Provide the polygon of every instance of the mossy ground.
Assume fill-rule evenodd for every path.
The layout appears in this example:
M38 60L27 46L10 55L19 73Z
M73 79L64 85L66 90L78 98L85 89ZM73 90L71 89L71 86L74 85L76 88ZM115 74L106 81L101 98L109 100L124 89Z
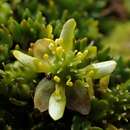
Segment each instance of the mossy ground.
M129 48L130 41L129 37L130 29L130 4L129 0L64 0L1 0L0 3L0 129L3 130L58 130L120 130L129 130L130 128L129 122L130 118L130 53L127 47ZM37 109L34 109L33 99L36 86L45 74L36 74L21 64L17 62L12 54L12 50L17 49L27 53L31 43L33 43L37 40L43 38L55 38L59 37L63 24L70 18L74 18L78 24L75 33L75 49L81 49L91 44L97 47L98 50L97 57L88 62L109 60L113 59L117 62L117 66L114 72L111 76L109 86L110 91L105 93L99 89L99 81L94 79L94 86L96 99L91 102L92 106L91 113L85 117L77 112L66 109L63 118L57 121L53 121L49 116L47 112L40 113Z

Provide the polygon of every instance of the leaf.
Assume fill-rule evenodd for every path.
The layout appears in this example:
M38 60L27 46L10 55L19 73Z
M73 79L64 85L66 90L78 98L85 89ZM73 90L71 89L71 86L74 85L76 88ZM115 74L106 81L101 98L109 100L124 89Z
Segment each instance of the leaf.
M110 124L107 125L109 126L105 129L108 130L118 130L114 125Z
M52 94L49 100L49 113L53 120L57 120L61 118L63 117L61 116L63 116L66 104L66 101L65 90L64 86L59 86L59 84L57 84L56 87L56 89Z
M88 51L87 58L95 58L97 54L97 47L95 46L91 46L86 48Z
M95 97L93 85L92 79L88 76L87 75L85 86L87 88L88 94L91 100L92 99Z
M93 120L98 121L105 118L109 110L109 102L107 100L103 99L97 100L99 99L94 98L96 99L91 100L91 111L90 116Z
M73 117L72 126L71 125L71 130L89 130L89 129L91 126L91 122L89 122L86 118L82 118L84 117L80 115L77 115Z
M87 130L104 130L102 128L96 127L91 127Z
M47 110L48 108L49 100L50 96L54 90L54 83L52 81L45 78L41 80L37 86L36 89L34 97L34 107L40 110L40 112L43 112Z
M87 91L87 87L86 89L85 87L80 85L78 82L76 82L73 87L67 87L66 91L67 101L67 107L72 110L79 112L84 115L87 115L89 113L90 109L90 98Z
M99 82L99 86L100 88L99 87L100 91L105 92L107 91L109 83L110 75L109 75L102 77Z

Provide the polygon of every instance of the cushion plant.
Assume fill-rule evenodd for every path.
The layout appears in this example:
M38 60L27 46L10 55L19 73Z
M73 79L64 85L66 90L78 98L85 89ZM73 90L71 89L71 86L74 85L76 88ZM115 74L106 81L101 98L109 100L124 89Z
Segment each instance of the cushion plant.
M36 42L31 44L30 48L28 50L28 55L18 50L13 50L13 54L19 62L30 68L33 72L38 73L44 73L45 77L40 81L36 87L34 98L34 107L38 109L42 112L46 111L48 109L50 116L55 120L62 118L66 107L72 110L77 111L84 115L86 115L90 112L91 108L91 100L95 98L94 90L94 86L93 79L99 79L99 86L104 92L108 89L107 87L110 74L113 72L116 66L116 62L113 60L106 61L97 63L97 61L94 62L94 58L96 57L97 53L97 48L91 44L84 48L80 49L76 48L76 43L74 39L75 30L76 24L75 19L71 18L64 24L60 34L59 38L53 39L45 38L37 40ZM101 85L104 83L105 85Z

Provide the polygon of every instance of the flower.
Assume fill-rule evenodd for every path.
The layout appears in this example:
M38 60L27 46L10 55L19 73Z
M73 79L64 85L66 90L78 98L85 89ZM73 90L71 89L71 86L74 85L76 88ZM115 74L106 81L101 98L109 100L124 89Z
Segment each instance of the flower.
M98 63L90 63L89 66L87 60L92 58L96 55L97 51L96 46L88 46L82 50L78 50L74 48L74 33L76 25L75 19L71 18L64 25L59 38L55 40L45 38L37 41L29 48L29 55L24 53L17 50L13 50L13 54L16 58L18 60L25 65L29 67L34 71L38 73L45 73L51 77L49 80L45 76L37 85L34 97L34 106L42 112L46 111L48 109L51 117L55 120L61 119L64 113L65 107L79 112L85 115L89 113L90 109L90 102L93 97L94 99L93 79L98 79L111 74L116 66L116 62L114 60Z

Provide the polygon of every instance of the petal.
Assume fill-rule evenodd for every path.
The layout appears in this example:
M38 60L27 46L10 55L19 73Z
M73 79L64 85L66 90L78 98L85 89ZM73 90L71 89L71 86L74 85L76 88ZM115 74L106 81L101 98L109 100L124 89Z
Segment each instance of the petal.
M50 96L54 90L54 84L51 80L43 79L42 79L37 86L36 89L34 97L34 107L40 110L40 112L43 112L47 110L48 108L49 100Z
M60 36L61 39L63 39L63 42L61 44L65 51L71 50L73 46L74 31L76 26L76 23L74 19L72 18L68 20L63 26Z
M87 91L87 88L86 88L80 84L78 83L74 83L76 84L72 87L67 87L66 91L67 99L67 107L72 110L77 111L84 115L88 114L90 110L90 98Z
M32 67L30 68L37 72L51 72L51 65L45 62L43 62L39 59L28 55L21 52L17 50L15 50L14 49L13 54L17 60L24 64L25 65L30 66L28 67Z
M92 67L96 70L94 76L95 79L100 78L107 75L111 74L114 70L116 66L117 63L113 60L109 61L107 61L99 63L92 64Z
M50 43L53 43L54 41L50 39L44 38L45 39L41 39L37 40L34 44L32 44L30 49L33 55L34 56L41 59L43 58L43 54L48 53L46 54L51 54L51 52L49 48Z
M62 118L62 117L64 113L66 103L65 88L63 86L59 86L57 83L56 88L56 89L52 94L49 100L49 113L53 120L57 120L61 118Z

